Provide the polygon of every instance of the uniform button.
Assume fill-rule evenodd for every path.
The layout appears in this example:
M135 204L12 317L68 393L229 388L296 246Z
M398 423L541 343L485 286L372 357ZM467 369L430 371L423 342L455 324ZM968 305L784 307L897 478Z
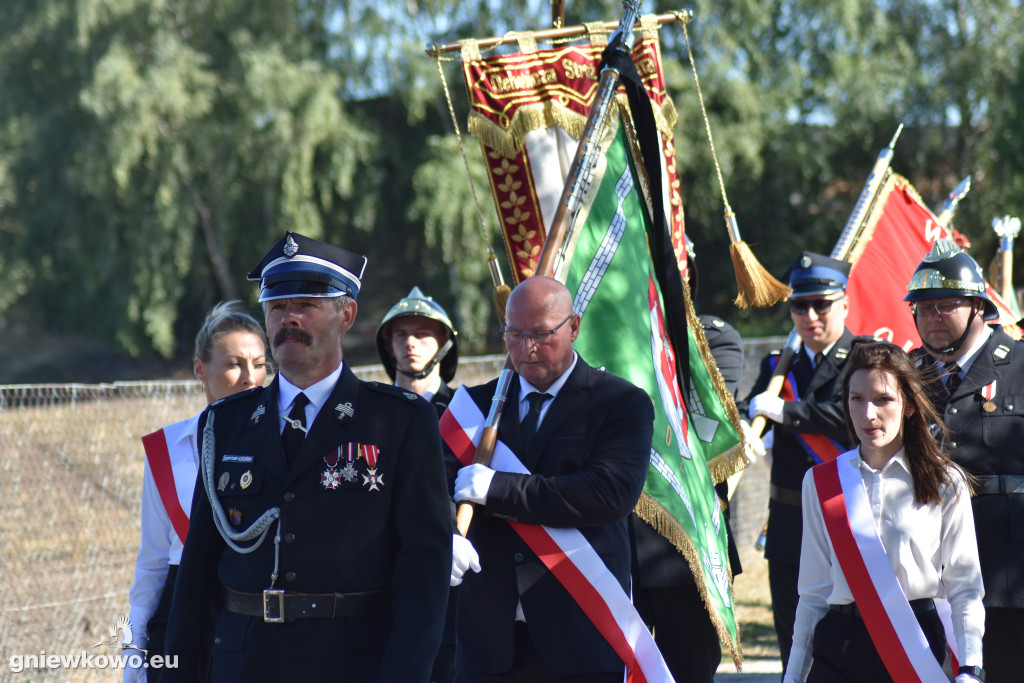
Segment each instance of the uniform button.
M285 543L292 544L295 540L295 534L291 533L287 533L289 534L285 534L284 539Z
M950 443L952 448L957 448L959 444L955 441L954 441Z
M800 426L802 421L798 419L793 421L793 428L798 427Z
M514 558L515 562L520 563L523 561L524 557L522 553L515 553Z
M219 637L215 637L214 642L215 645L220 645L222 641L221 637L217 636Z
M283 494L283 498L284 502L289 503L293 502L295 500L295 496L294 492L289 491Z
M1013 409L1013 404L1011 403L1012 404L1007 404L1006 409L1010 411L1014 410Z
M949 414L957 414L958 410L956 407L951 407L949 412L951 413Z
M289 582L294 582L296 579L296 573L294 572L287 572L285 575L285 580Z

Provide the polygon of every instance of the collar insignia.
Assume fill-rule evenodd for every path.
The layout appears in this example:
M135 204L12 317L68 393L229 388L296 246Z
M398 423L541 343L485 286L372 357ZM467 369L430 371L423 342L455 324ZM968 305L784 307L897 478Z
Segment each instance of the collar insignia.
M250 420L255 424L259 424L261 418L266 412L265 405L261 404L254 411L250 417Z
M334 409L339 412L338 419L341 420L345 418L352 418L354 415L354 409L351 402L346 402L344 403L339 403Z

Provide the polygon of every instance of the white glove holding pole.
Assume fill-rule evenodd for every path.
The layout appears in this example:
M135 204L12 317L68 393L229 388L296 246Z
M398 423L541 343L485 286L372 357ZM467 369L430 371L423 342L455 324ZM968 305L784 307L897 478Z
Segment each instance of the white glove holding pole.
M487 496L495 471L483 464L473 463L459 470L456 477L454 488L454 498L455 502L467 501L479 504L486 504Z
M749 404L748 415L752 419L758 415L762 415L771 420L778 423L783 423L783 412L785 401L778 396L774 396L766 392L754 396Z
M450 582L450 586L458 586L462 581L467 570L471 570L475 572L480 572L481 568L479 557L477 552L469 540L459 534L453 534L453 543L452 566Z
M757 458L766 456L766 448L760 437L755 433L750 425L747 421L741 419L740 423L742 434L744 441L744 454L751 465L759 459Z

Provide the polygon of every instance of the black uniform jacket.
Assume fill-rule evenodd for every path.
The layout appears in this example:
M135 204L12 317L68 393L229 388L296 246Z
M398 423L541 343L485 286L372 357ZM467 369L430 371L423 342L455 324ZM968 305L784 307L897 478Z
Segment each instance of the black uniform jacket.
M799 565L802 531L802 513L799 504L803 475L815 462L798 440L797 433L821 434L840 443L844 451L849 448L850 441L844 417L841 395L841 378L855 336L847 329L832 347L816 369L804 346L795 354L790 368L800 401L787 401L784 406L782 423L767 422L775 430L772 450L771 485L795 504L784 503L774 497L769 502L769 516L765 553L766 559ZM747 399L738 406L741 414L746 416L750 398L766 390L772 374L770 356L763 359L758 377Z
M951 397L936 373L934 360L921 348L913 352L916 363L928 381L930 395L949 432L948 454L970 474L979 476L1012 475L1013 479L1004 479L1004 490L1024 487L1024 344L1015 341L996 325L989 340L976 356L960 385ZM986 606L1024 608L1024 490L1013 493L983 493L972 499L979 553L984 584ZM994 382L994 395L990 401L982 393Z
M517 603L521 602L531 640L550 668L575 673L623 671L623 663L568 593L505 520L580 530L628 594L630 553L626 521L640 495L647 474L653 429L653 404L648 394L625 380L592 368L580 358L540 425L530 453L522 453L518 414L519 380L513 378L497 435L533 474L496 473L484 506L478 506L467 536L480 555L481 573L467 573L462 584L456 623L457 639L456 669L486 674L509 671L513 664L513 637ZM483 414L488 413L496 382L468 390ZM460 465L451 452L446 452L451 483Z
M165 669L163 680L195 680L195 671L203 669L202 621L209 608L222 606L222 587L255 594L269 588L275 567L275 533L280 532L278 579L274 587L302 593L393 592L393 608L353 617L302 619L279 624L218 609L213 638L213 681L427 681L440 638L451 567L451 514L435 407L417 395L387 385L359 381L345 365L337 385L317 416L291 468L285 466L278 412L278 383L212 404L199 423L214 422L216 494L236 530L245 529L270 507L280 507L280 528L274 523L260 548L244 555L228 547L213 524L210 501L200 478L195 495L190 527L177 580L167 639L167 652L179 655L179 669ZM377 490L372 490L365 458L354 462L359 475L331 490L321 483L323 473L342 447L338 470L346 466L346 443L377 446Z

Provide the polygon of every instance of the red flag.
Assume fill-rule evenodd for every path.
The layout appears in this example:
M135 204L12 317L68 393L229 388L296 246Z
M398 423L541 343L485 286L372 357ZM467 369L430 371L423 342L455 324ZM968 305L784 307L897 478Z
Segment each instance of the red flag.
M914 271L937 238L955 239L954 232L938 224L936 217L925 205L909 181L897 174L892 174L881 189L874 208L867 219L864 235L850 258L853 265L847 291L850 307L846 325L856 334L872 335L891 341L907 350L920 346L920 339L908 306L903 300ZM1019 339L1020 331L1009 308L989 285L987 292L1000 311L1000 321L1011 335Z

